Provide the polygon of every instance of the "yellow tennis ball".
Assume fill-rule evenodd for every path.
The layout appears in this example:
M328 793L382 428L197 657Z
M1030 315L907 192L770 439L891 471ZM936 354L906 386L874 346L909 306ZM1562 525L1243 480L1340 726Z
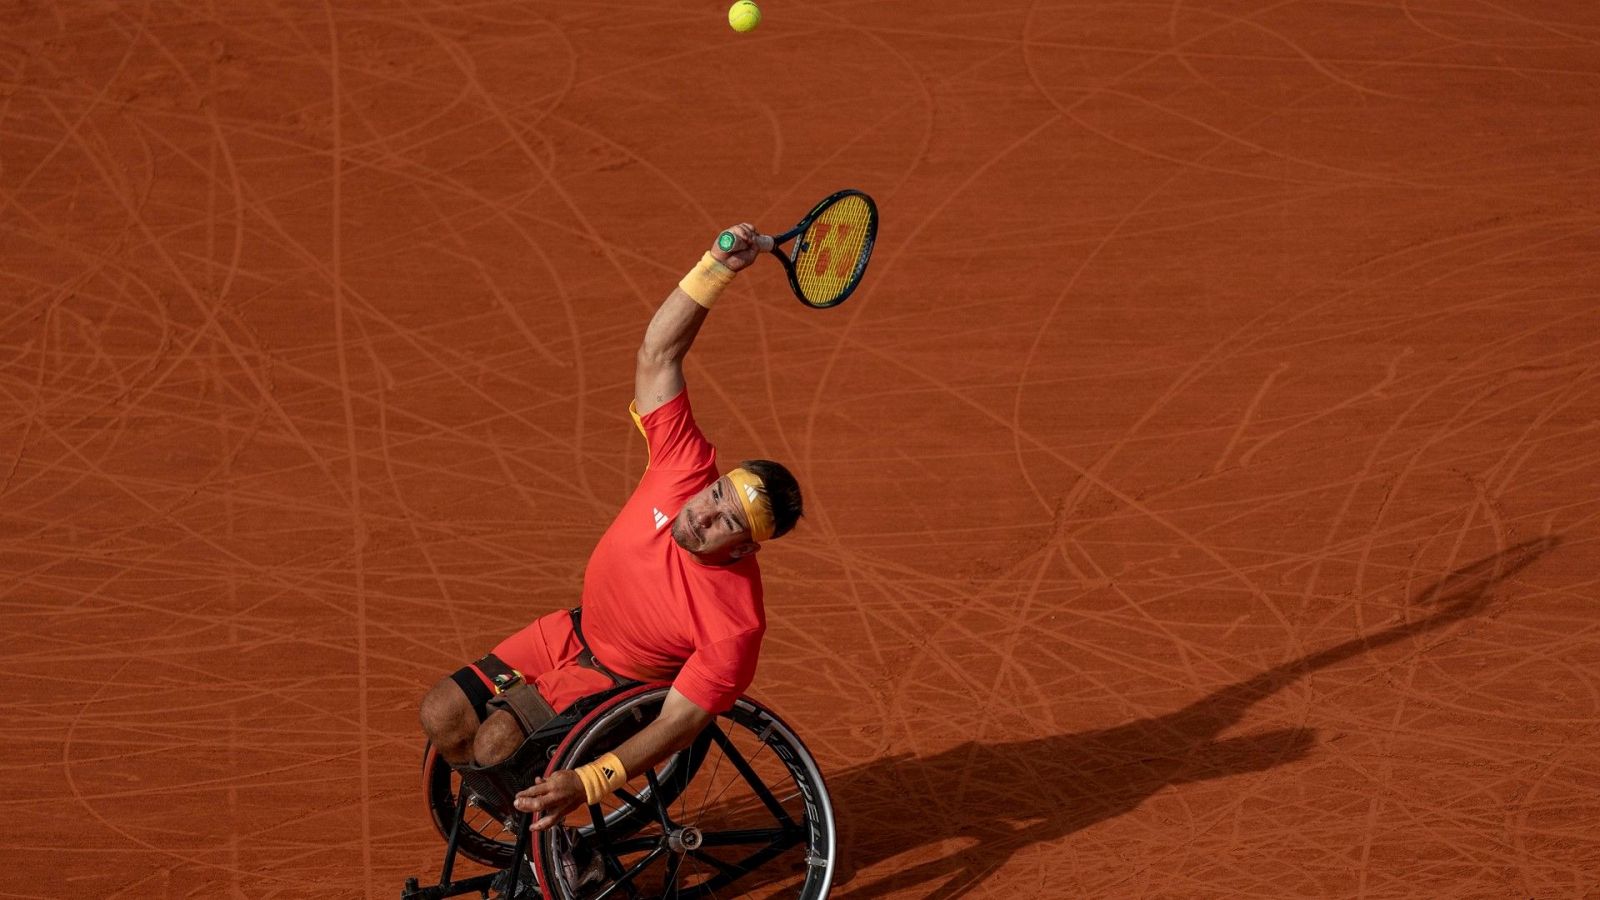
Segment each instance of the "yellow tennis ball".
M753 30L761 22L761 10L753 0L737 0L728 10L728 20L730 25L736 32L745 33Z

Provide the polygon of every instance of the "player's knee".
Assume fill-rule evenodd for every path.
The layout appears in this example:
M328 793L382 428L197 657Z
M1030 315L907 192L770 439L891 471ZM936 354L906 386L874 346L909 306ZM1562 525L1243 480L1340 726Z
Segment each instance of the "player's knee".
M491 714L478 729L473 741L473 755L478 765L483 766L494 765L511 756L521 744L524 738L520 725L512 715L502 710Z
M447 677L438 681L423 699L419 707L419 719L424 732L447 760L453 763L468 762L478 724L476 714L471 703L456 683Z

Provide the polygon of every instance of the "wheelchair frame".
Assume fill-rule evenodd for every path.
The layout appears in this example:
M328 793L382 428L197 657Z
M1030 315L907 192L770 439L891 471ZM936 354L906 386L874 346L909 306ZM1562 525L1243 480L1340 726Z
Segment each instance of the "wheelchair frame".
M425 887L408 878L401 900L435 900L477 892L486 899L499 872L452 880L458 854L500 869L510 868L502 897L512 897L527 876L521 860L531 860L541 895L554 900L600 900L614 896L640 897L641 874L665 858L662 896L686 899L704 895L723 896L728 885L804 846L805 855L789 876L802 879L796 895L804 900L820 900L829 894L834 866L835 830L831 805L819 769L798 737L776 714L746 696L713 721L691 746L644 775L647 787L641 791L619 790L609 808L589 807L591 825L532 833L531 814L509 812L509 798L541 776L578 764L620 743L653 718L671 685L657 683L617 687L577 701L528 738L510 758L497 766L463 772L449 811L441 808L451 775L431 747L424 753L424 787L432 820L447 842L439 882ZM763 813L773 819L766 827L701 830L696 822L677 822L668 809L680 801L710 752L722 754L706 779L743 783L752 797L738 815ZM609 883L593 890L566 882L556 832L580 832ZM464 820L470 806L482 807L516 841L512 843L482 834ZM752 766L771 748L771 761L761 763L784 781L781 799ZM741 853L751 846L748 857L731 861L708 853L711 847Z

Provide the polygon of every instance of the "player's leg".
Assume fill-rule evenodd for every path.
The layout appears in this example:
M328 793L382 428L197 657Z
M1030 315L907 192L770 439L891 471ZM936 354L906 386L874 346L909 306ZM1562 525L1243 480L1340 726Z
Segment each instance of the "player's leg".
M602 690L610 683L592 671L575 674L561 671L572 667L582 646L575 637L566 609L544 615L496 645L490 654L437 683L423 701L421 712L423 728L447 762L454 766L492 766L512 756L528 734L564 706L586 693Z
M521 745L526 737L523 726L511 712L505 709L499 709L490 713L478 729L472 743L472 757L479 767L495 765L510 757Z
M419 711L423 729L442 757L454 767L494 765L512 756L533 727L575 699L610 687L610 680L601 673L576 665L581 648L566 610L545 615L499 643L489 655L437 682L423 700Z
M522 743L523 731L515 717L496 707L502 691L513 684L533 685L540 675L560 664L560 645L550 648L550 621L557 616L565 620L566 611L544 616L501 642L488 655L441 678L427 693L417 711L424 732L446 761L458 769L464 765L490 765L505 759ZM524 713L543 701L524 696L518 706Z
M489 704L489 714L479 727L473 743L472 752L478 766L494 765L507 759L518 750L525 738L561 709L584 696L602 691L612 686L609 676L579 664L578 658L582 648L565 610L542 618L495 647L493 656L515 666L525 682L516 690L497 695Z
M443 758L454 767L494 765L512 756L529 732L555 714L534 684L526 680L521 667L510 666L496 651L436 683L423 700L418 711L422 727ZM542 661L521 653L512 655L526 666L537 666ZM490 678L505 686L500 690L489 687Z
M482 720L486 713L486 704L494 694L471 667L464 667L451 675L439 680L424 697L419 707L419 717L423 730L444 759L453 766L470 765L474 760L474 744Z

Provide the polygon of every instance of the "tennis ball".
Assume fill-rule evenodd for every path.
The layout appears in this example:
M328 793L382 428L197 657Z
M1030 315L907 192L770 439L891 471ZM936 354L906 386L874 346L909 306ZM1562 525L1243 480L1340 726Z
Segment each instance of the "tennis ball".
M728 10L728 20L730 25L736 32L745 33L753 30L761 22L761 10L753 0L737 0Z

